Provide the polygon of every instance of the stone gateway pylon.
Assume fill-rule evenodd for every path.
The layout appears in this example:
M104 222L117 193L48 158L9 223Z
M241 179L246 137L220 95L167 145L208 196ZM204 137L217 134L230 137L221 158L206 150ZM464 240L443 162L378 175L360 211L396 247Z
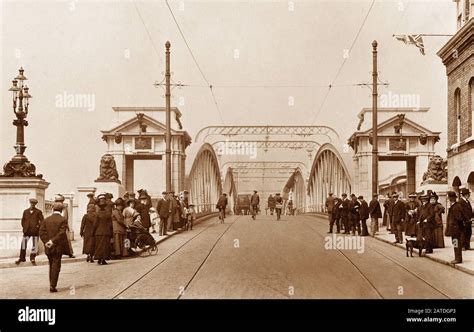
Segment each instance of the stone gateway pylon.
M137 178L143 181L135 171L136 161L156 161L153 165L153 175L144 182L154 186L154 195L148 190L151 195L155 197L165 189L165 157L165 136L166 128L164 123L165 113L165 107L113 107L117 115L117 121L108 129L101 131L102 137L106 144L105 154L100 158L97 177L91 185L78 187L79 197L79 214L84 213L88 201L86 197L87 193L92 192L98 194L104 192L111 192L115 198L123 196L126 191L135 192L140 189L136 183ZM187 132L183 130L180 119L181 113L178 108L171 108L173 120L171 126L171 159L172 188L176 192L184 190L185 168L186 156L185 151L191 142L191 138Z

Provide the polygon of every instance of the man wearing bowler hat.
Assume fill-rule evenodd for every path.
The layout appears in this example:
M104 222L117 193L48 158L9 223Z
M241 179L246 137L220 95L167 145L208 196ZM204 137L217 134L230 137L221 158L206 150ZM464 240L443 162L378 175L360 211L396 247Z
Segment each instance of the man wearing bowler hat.
M470 190L467 188L460 188L460 197L459 201L461 205L463 211L464 225L464 229L462 241L462 247L465 251L470 249L470 244L472 233L472 220L473 215L472 206L469 200L470 194Z
M38 202L34 197L29 199L30 204L29 208L23 211L23 214L21 222L23 234L23 236L21 244L20 255L19 259L15 262L18 266L22 262L26 262L26 254L27 244L30 238L32 239L32 247L30 255L30 260L33 265L36 265L35 259L37 254L38 247L39 231L40 226L44 219L41 210L37 209L36 206Z

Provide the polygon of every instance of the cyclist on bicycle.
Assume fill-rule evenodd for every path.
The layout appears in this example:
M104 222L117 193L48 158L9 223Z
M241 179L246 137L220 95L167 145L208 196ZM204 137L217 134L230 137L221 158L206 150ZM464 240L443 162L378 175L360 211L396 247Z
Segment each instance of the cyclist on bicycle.
M218 203L217 201L216 207L219 211L219 219L221 223L224 223L226 206L227 206L228 202L226 193L223 193L219 198Z

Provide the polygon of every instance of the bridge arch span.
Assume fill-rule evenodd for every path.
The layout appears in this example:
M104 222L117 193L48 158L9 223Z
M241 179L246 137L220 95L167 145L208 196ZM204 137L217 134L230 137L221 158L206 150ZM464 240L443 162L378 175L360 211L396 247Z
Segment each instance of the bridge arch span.
M219 165L217 156L211 144L207 143L204 143L199 150L195 158L189 174L189 188L190 202L196 206L197 212L211 212L215 210L215 206L220 195L223 191L222 183Z
M309 198L308 212L324 212L325 207L324 204L329 192L333 192L335 196L340 197L343 192L350 194L352 185L350 174L341 156L336 148L331 143L326 143L320 147L314 159L310 173L309 178L307 191Z

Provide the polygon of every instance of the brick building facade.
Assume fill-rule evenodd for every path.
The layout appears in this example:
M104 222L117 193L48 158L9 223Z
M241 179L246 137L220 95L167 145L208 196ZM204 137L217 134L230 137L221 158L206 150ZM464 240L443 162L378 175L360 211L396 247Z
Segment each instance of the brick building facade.
M474 18L474 0L457 0L458 12L457 18L458 29L454 36L445 44L437 54L442 60L446 68L448 82L448 121L447 128L448 144L447 148L448 158L448 184L456 190L460 187L469 187L473 192L474 188L474 138L473 127L474 71Z

